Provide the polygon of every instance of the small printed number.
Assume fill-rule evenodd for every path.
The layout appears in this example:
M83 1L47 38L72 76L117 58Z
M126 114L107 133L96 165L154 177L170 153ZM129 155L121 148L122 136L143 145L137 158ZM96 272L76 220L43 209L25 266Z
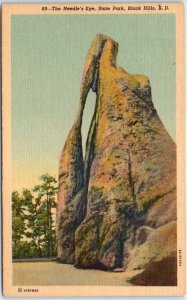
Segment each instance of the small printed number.
M182 251L183 250L179 249L179 266L182 266Z

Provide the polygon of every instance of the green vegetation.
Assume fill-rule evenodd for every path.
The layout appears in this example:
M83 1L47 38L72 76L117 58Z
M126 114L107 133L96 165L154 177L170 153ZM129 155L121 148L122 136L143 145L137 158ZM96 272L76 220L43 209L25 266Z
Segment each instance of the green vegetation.
M17 191L13 191L12 196L12 238L13 258L43 257L52 257L56 256L56 240L55 227L54 210L56 206L55 197L57 192L56 179L48 174L40 176L40 184L34 187L31 191L27 189L23 189L21 196Z

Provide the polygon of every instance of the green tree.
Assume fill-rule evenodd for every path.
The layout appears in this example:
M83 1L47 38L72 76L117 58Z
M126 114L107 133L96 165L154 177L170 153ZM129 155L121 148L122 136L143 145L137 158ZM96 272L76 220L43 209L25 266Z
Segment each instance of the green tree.
M20 245L21 240L24 236L25 231L26 229L25 225L24 212L24 204L23 200L20 196L20 195L17 191L13 191L12 196L12 232L13 250L16 246L17 248L19 243ZM14 256L14 253L13 254Z
M48 256L48 257L56 255L56 246L55 217L54 219L55 209L56 205L55 198L57 192L56 179L48 174L45 174L40 177L41 184L34 187L32 192L28 189L23 189L22 196L15 190L12 194L12 214L13 220L12 224L13 232L12 238L13 242L13 257L37 257Z
M47 174L45 174L40 177L41 184L34 187L33 191L37 194L38 203L40 203L40 210L38 214L38 220L40 224L40 230L42 231L43 237L42 243L43 243L44 250L47 256L52 256L56 255L56 240L55 229L54 210L56 207L55 197L57 192L57 188L56 184L57 182L55 178Z
M37 197L35 198L32 193L28 189L24 189L23 192L23 196L25 208L25 212L26 228L25 234L26 238L30 241L30 245L34 250L35 255L39 257L43 256L42 255L42 239L43 233L40 221L41 207L41 197Z
M14 255L12 256L15 258L27 258L38 257L38 252L36 251L36 247L33 247L33 246L32 242L28 242L27 240L22 240L14 246L13 251Z

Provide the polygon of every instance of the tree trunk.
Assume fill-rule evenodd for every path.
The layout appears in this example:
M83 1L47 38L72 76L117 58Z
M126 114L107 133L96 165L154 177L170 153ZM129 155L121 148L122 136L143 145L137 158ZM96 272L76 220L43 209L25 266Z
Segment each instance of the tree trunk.
M47 192L47 223L48 231L47 235L48 241L48 255L50 258L51 252L51 247L50 232L50 211L49 196Z

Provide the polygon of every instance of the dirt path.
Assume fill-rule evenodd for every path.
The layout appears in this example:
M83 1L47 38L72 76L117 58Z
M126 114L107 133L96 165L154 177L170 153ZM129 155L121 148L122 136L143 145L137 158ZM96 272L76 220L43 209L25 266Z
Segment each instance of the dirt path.
M32 285L36 286L41 285L102 285L127 286L132 285L126 280L139 272L136 271L128 273L124 272L107 272L96 270L82 270L74 268L72 265L60 264L56 262L14 262L13 265L13 284L22 286L25 285Z

